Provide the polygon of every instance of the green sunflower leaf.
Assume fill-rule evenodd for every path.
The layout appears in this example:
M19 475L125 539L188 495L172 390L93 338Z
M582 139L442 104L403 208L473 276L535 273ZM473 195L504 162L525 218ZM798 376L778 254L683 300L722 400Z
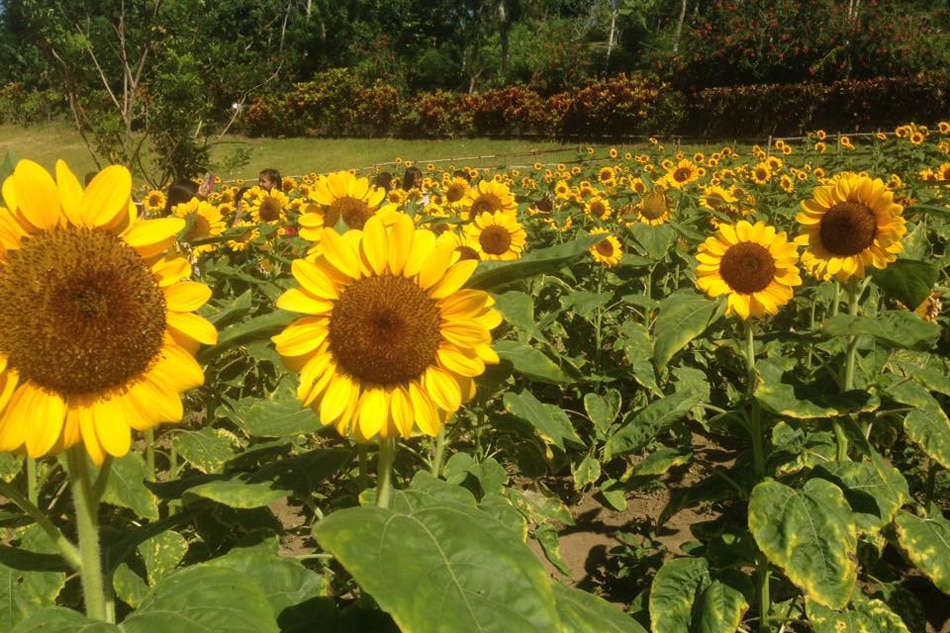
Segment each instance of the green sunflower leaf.
M658 369L664 368L673 356L690 342L704 332L706 328L722 315L724 308L721 302L713 301L693 291L683 291L672 294L659 303L659 314L654 325L654 336L653 359Z
M196 431L184 431L173 436L172 442L181 457L191 465L203 473L221 473L226 462L235 456L231 440L227 437L217 433L213 427L206 427Z
M584 446L583 442L576 432L567 413L555 405L540 402L530 391L524 390L519 394L507 391L502 398L506 410L518 418L532 425L544 441L552 443L564 451L566 442L578 446Z
M313 532L321 547L335 556L356 581L405 632L462 633L493 630L512 633L562 630L552 587L542 563L524 543L480 509L464 504L442 502L401 511L375 507L350 508L334 512L315 525Z
M205 565L185 568L165 578L152 589L136 610L121 623L124 633L179 633L184 630L190 633L278 633L279 629L267 597L257 582L243 574L235 573L233 569L223 569Z
M539 350L524 343L508 340L495 341L494 349L502 360L510 363L516 372L532 380L554 384L564 384L574 382L562 369L547 356Z
M603 239L605 234L583 235L573 241L529 252L519 260L507 262L493 261L482 261L465 287L487 290L494 290L518 281L543 273L554 273L587 254L588 249Z
M0 551L0 630L8 631L31 614L45 607L54 605L57 597L66 584L66 574L61 571L37 571L37 562L49 559L45 564L62 563L62 559L57 556L35 553L13 548L3 547Z
M903 511L896 519L898 541L912 562L944 593L950 594L950 521L935 513L932 517L922 518Z
M815 633L911 633L902 620L882 600L861 598L856 597L852 608L842 611L835 611L810 599L806 601L806 613Z
M608 460L620 455L643 448L664 429L684 416L702 399L702 394L689 387L651 403L642 409L624 419L624 423L607 441L604 448L604 459Z
M120 633L124 631L119 626L88 618L77 611L62 607L48 607L34 612L12 629L6 629L13 633Z
M752 589L751 583L745 575L735 572L712 573L705 558L678 558L670 561L663 565L655 576L650 593L651 632L656 633L691 633L696 630L711 633L734 633L740 625L742 616L748 608Z
M267 340L272 336L277 334L301 316L281 310L274 310L262 315L235 324L220 331L217 344L203 349L195 356L202 365L207 363L229 349L257 340Z
M881 458L874 463L868 461L856 462L833 462L823 465L817 472L826 472L834 482L841 486L853 512L858 532L864 534L873 534L889 524L910 495L907 482L899 471Z
M113 460L108 477L103 500L113 505L132 509L139 517L151 519L159 519L159 514L156 496L146 487L145 483L148 473L144 459L137 452L130 452L124 456Z
M564 631L575 633L647 633L639 623L616 606L597 596L581 590L564 586L554 582L554 590L558 610Z
M232 479L207 482L187 489L185 496L199 497L220 503L231 508L242 509L262 508L287 496L290 492L285 490L273 489L269 482L255 483L248 483L238 479Z
M838 336L869 335L885 346L904 349L911 349L924 351L931 348L940 336L940 328L937 324L924 321L913 312L902 310L892 310L882 312L872 317L857 316L841 314L828 318L823 325L823 331L830 336Z
M806 596L828 608L839 609L847 605L856 586L857 574L857 530L851 510L840 488L823 479L809 479L799 491L774 480L763 481L753 489L749 503L749 528L757 544L771 562L782 568L790 580L805 592Z
M149 585L153 586L163 578L173 572L182 561L188 550L188 543L184 536L172 530L167 530L147 540L139 545L137 549L145 565Z
M906 259L899 259L883 269L872 269L871 277L887 296L897 299L911 310L915 309L928 297L937 281L939 273L938 267L930 263Z
M950 469L950 419L940 406L928 406L914 409L904 419L904 429L907 437L920 446L925 453L945 468Z

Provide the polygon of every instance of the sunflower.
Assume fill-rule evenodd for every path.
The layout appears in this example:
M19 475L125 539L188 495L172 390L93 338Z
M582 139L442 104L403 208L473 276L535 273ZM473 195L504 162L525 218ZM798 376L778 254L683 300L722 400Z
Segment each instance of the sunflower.
M752 181L757 184L766 184L771 180L773 173L773 168L771 163L767 161L761 161L754 166L753 166L750 175Z
M605 221L610 217L612 210L609 198L601 195L595 195L586 202L584 209L585 214L590 218L601 221Z
M288 367L300 372L299 400L317 412L323 425L333 425L340 434L363 442L377 438L409 437L416 429L430 436L437 435L447 419L476 392L473 379L485 371L485 365L499 360L491 345L491 332L502 320L487 292L461 288L479 264L476 260L458 260L452 243L438 241L432 232L416 228L411 217L396 213L389 225L379 216L368 218L362 231L349 231L343 236L327 228L316 258L295 260L291 269L300 286L287 291L276 301L279 308L305 314L272 339Z
M180 422L183 412L180 394L203 383L203 372L192 356L200 344L215 344L218 335L211 323L192 313L209 299L212 291L203 285L185 280L192 270L186 259L165 256L185 222L181 218L140 219L131 203L131 177L127 169L116 165L105 168L84 188L63 161L56 162L56 181L38 163L22 160L2 186L6 209L0 208L0 451L24 452L32 458L60 452L82 442L93 461L101 465L107 455L122 456L130 449L131 429L145 430L164 422Z
M765 313L776 315L779 308L789 302L793 295L792 287L802 284L797 265L798 257L795 243L788 241L785 232L777 232L775 228L758 221L755 225L743 220L734 225L721 224L717 234L706 239L698 250L697 287L711 298L728 295L727 314L734 313L744 320L751 316L761 318Z
M513 214L497 211L493 214L486 212L473 218L470 224L466 225L464 230L478 250L479 257L484 260L515 260L520 258L523 253L527 236L525 230L517 220Z
M670 165L667 169L667 173L663 177L664 182L674 189L683 189L690 183L698 179L701 175L698 166L688 159L682 158L675 164Z
M342 171L327 175L316 183L310 193L310 199L323 207L324 223L327 227L335 227L341 219L347 227L360 229L375 212L386 196L385 189L373 187L367 177L359 178L346 171Z
M157 214L163 212L167 201L165 194L159 190L150 190L143 201L144 210L149 214Z
M900 240L906 232L902 206L894 202L893 194L881 179L850 173L842 173L829 184L817 187L812 198L804 201L796 219L803 227L803 232L795 241L808 247L802 256L802 264L815 277L822 280L837 279L844 282L854 276L863 277L867 264L882 269L895 260L903 248Z
M194 216L192 227L184 237L183 241L191 244L196 241L211 237L215 237L223 233L226 227L220 208L197 198L193 198L188 202L177 205L174 212L174 216L188 220L190 216ZM198 245L192 248L193 253L198 254L213 252L216 248L215 244L207 243Z
M463 199L462 206L467 212L467 217L473 218L484 213L494 214L499 211L513 213L518 209L514 196L507 185L491 180L483 180L469 190Z
M664 190L657 188L643 196L636 208L638 216L638 220L642 223L652 226L659 226L669 220L672 216L671 201Z
M259 224L279 224L286 220L287 212L290 206L290 200L284 192L275 188L267 192L257 186L247 193L253 193L248 199L248 212L253 221Z
M602 234L606 236L599 242L590 248L589 251L595 261L610 267L617 266L622 259L623 253L621 245L619 241L615 236L605 229L599 228L595 228L589 233L592 235Z
M467 194L470 188L469 182L464 178L456 176L451 179L446 181L443 185L445 198L448 203L453 204L457 203L463 200Z

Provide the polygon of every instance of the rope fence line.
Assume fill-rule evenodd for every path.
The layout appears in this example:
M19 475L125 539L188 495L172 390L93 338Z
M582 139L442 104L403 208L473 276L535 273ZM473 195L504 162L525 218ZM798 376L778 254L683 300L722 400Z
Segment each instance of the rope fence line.
M817 141L813 134L801 136L776 136L770 135L766 138L719 138L673 135L667 137L645 136L611 137L604 134L601 139L611 138L614 142L593 142L550 149L532 150L528 151L428 159L415 159L408 161L414 166L443 163L472 166L482 169L516 169L533 168L535 163L509 164L509 159L527 157L545 157L556 154L573 153L573 158L541 163L546 167L558 164L576 164L606 159L602 157L591 157L586 155L588 146L596 149L616 148L621 155L628 149L651 145L654 140L662 145L671 144L677 149L684 145L718 145L734 147L738 145L763 145L768 155L773 153L775 142ZM825 138L829 150L839 154L842 150L841 138L854 138L875 137L879 135L896 136L894 132L881 130L870 132L827 132ZM395 161L377 162L368 166L353 168L358 174L386 171L385 167L404 168L406 161L399 163ZM220 181L224 184L234 184L240 180L247 182L248 179L231 179ZM301 174L289 176L298 180L302 178ZM486 165L487 160L496 162ZM862 149L852 151L860 154Z

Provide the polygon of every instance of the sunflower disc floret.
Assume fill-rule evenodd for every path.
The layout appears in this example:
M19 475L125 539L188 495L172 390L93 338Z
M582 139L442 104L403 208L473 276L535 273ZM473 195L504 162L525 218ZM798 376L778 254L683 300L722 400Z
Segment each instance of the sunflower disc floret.
M475 393L474 378L484 372L486 364L497 363L490 331L502 321L487 292L461 288L477 267L478 260L460 258L454 242L437 239L433 232L416 227L411 217L404 214L384 214L368 218L362 230L351 230L342 235L326 228L313 258L295 260L291 269L300 286L286 291L277 302L279 308L305 314L272 339L287 366L300 373L299 399L318 414L323 425L333 425L340 434L360 441L410 436L417 431L435 436L453 413Z

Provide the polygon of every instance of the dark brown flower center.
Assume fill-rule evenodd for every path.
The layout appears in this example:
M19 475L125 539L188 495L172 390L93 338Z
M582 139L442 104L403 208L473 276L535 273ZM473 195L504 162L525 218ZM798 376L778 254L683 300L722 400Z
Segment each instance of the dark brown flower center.
M271 196L267 196L262 201L259 212L261 221L266 222L275 222L280 218L282 206L279 200Z
M644 196L641 205L641 213L647 220L656 220L663 216L668 210L668 201L664 192L658 191L654 191Z
M471 212L474 216L485 212L495 213L494 212L502 208L501 200L493 193L485 193L476 198L472 205Z
M184 239L184 241L189 242L211 236L211 228L209 220L205 217L196 213L193 221L192 228Z
M343 370L360 381L370 385L391 387L419 379L430 365L434 364L441 337L440 328L440 312L435 302L415 283L400 276L371 276L357 281L346 288L333 308L329 324L329 349Z
M857 255L872 244L877 230L877 225L875 216L871 209L860 203L848 201L838 204L825 213L821 218L819 226L819 233L822 245L833 255L843 257Z
M681 167L674 170L672 177L675 181L682 183L688 181L692 174L692 170L685 167Z
M325 214L325 226L334 228L341 218L348 228L361 229L365 223L374 213L372 209L362 200L347 196L336 200L330 205Z
M743 242L730 247L723 256L720 265L720 273L723 279L733 291L748 294L764 290L773 280L776 269L774 259L767 249L758 244Z
M505 227L497 225L492 225L482 230L479 236L479 242L482 249L486 254L493 255L502 255L507 253L512 242L511 235Z
M603 240L597 243L595 247L598 253L605 257L612 257L615 253L613 245L609 239L605 238Z
M599 200L595 200L590 203L590 209L591 215L599 218L603 218L607 214L608 210L606 205L603 201Z
M445 192L446 200L450 203L458 202L463 198L466 192L465 186L457 183L454 183L449 185Z
M459 260L473 259L474 260L480 260L480 256L478 252L472 247L463 245L456 248L456 251L460 253Z
M99 230L70 227L56 229L24 239L20 249L7 251L7 261L0 266L0 352L6 354L10 366L19 371L21 378L66 397L95 393L122 385L146 372L162 348L166 322L165 297L142 258L130 247L113 234Z

